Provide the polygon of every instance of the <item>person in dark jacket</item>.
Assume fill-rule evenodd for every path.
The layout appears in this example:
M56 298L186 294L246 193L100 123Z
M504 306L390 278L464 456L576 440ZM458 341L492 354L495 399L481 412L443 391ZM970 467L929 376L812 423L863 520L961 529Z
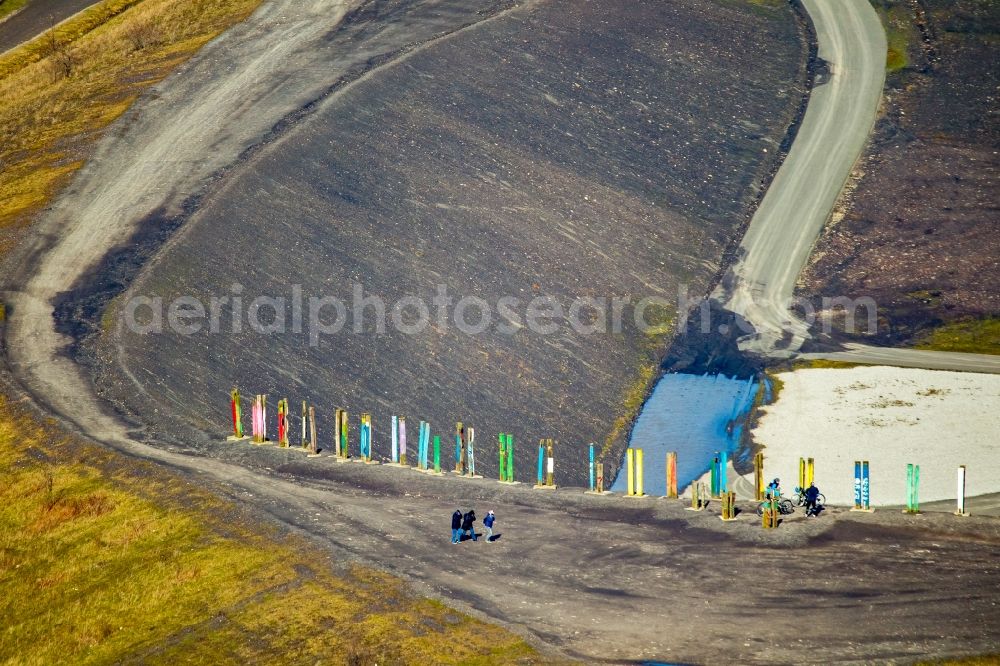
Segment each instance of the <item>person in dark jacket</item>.
M473 523L477 520L473 509L464 515L462 523L462 533L469 533L473 541L477 541L477 537Z
M818 509L817 505L820 491L813 483L804 492L806 512L807 517L818 515Z
M461 538L463 517L462 510L456 509L452 516L452 543L459 543Z
M483 522L485 530L486 540L490 544L493 540L493 533L492 528L494 524L495 520L495 515L493 510L490 510L485 518Z

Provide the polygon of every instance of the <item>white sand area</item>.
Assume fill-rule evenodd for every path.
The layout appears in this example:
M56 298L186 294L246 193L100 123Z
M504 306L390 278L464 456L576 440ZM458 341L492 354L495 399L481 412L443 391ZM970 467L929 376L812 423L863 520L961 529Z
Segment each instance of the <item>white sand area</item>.
M957 466L967 465L966 497L1000 491L1000 376L996 375L871 366L846 369L803 369L777 375L785 384L776 403L768 407L753 433L756 441L764 446L766 477L780 477L784 491L791 492L797 482L799 456L815 458L816 483L831 504L848 505L853 503L854 460L870 460L872 505L905 504L907 462L920 465L919 500L955 499Z

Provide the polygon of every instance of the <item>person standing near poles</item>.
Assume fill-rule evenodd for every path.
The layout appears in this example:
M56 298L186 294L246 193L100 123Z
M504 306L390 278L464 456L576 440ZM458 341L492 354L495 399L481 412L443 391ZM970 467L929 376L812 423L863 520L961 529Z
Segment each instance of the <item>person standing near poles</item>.
M456 544L460 542L462 533L462 529L463 515L460 509L456 509L452 516L452 543Z
M472 541L477 541L477 537L473 523L476 521L475 510L471 510L464 515L462 522L462 533L468 532L470 534Z
M493 510L490 510L485 518L483 522L485 530L485 534L487 543L491 543L493 540L493 533L492 528L495 521L495 515Z

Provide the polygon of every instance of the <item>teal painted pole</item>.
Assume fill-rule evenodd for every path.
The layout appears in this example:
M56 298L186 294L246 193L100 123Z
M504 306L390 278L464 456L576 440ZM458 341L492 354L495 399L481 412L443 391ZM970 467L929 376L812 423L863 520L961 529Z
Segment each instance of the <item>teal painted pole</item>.
M538 454L537 477L537 485L543 485L544 479L544 466L545 450L544 445L540 444Z
M595 489L595 446L593 443L589 445L589 489L592 493Z
M434 436L434 471L438 473L441 471L440 464L440 436Z
M391 463L399 463L399 449L398 426L398 417L394 414L391 418Z

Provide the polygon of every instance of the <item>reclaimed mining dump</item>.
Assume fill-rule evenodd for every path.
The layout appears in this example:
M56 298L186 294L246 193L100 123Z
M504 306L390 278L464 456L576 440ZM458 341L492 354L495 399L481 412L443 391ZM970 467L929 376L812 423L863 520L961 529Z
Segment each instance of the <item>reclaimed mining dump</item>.
M288 324L284 332L233 331L231 304L223 307L219 332L141 334L95 319L76 352L93 367L99 390L153 439L179 442L213 455L227 456L230 388L315 404L321 444L331 440L335 407L373 414L375 457L387 457L390 414L428 421L446 444L457 420L476 427L488 448L478 456L480 473L496 475L495 433L515 433L519 476L533 470L539 437L556 439L556 479L559 484L585 485L588 443L610 444L606 460L619 460L640 398L656 378L669 338L638 331L627 308L621 332L581 334L557 316L555 332L499 331L498 298L517 297L522 325L525 306L535 296L552 296L565 307L578 297L676 300L680 284L693 296L708 292L780 159L780 148L803 103L808 55L805 25L790 6L762 7L748 3L591 0L483 6L482 15L470 18L465 3L398 2L381 16L352 17L329 36L339 53L365 53L364 66L224 175L180 220L149 219L150 227L178 230L139 238L124 251L152 257L136 274L91 281L66 298L64 313L96 294L110 300L116 316L131 296L196 299L241 296L243 310L258 296L284 297ZM306 313L301 333L291 324L294 295L341 298L350 310L355 285L391 305L411 295L430 303L442 284L455 299L473 295L494 306L492 326L474 336L435 320L419 334L403 334L390 325L379 335L370 308L358 334L350 325L311 344ZM426 33L429 24L437 37L397 50L374 48L372 40ZM107 270L129 264L119 256Z

